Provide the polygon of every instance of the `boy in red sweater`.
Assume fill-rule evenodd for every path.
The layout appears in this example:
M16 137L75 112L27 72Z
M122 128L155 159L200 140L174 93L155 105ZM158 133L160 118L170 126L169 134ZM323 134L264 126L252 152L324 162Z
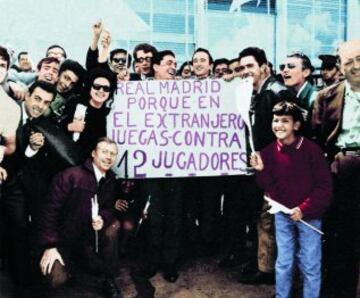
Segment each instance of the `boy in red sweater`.
M276 297L290 297L291 293L295 261L298 261L298 265L304 276L303 294L305 298L319 297L321 282L321 235L300 222L302 218L318 229L321 229L321 217L329 205L332 191L332 185L330 172L322 151L317 145L299 134L300 128L304 121L301 111L296 104L283 101L274 106L272 128L277 140L266 147L261 151L261 155L253 153L250 163L257 172L257 182L272 199L292 210L291 216L280 212L275 215L275 224L278 255L275 268L276 274Z

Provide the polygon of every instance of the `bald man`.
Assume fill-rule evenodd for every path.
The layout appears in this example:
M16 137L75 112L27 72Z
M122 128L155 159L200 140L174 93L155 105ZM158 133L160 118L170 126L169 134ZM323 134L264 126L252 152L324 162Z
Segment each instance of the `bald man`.
M344 81L326 88L319 93L314 105L312 122L317 138L327 153L334 179L334 195L332 205L327 215L324 219L324 227L326 238L324 249L324 290L328 290L337 297L347 298L352 297L358 297L356 292L359 270L360 230L360 39L340 44L338 51L340 70L345 77Z

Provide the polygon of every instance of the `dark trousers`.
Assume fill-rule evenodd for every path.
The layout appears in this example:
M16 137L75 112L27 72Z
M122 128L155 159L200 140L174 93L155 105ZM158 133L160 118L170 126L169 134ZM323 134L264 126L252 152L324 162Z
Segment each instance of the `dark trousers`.
M26 204L26 198L21 184L16 178L8 181L4 184L1 203L2 205L2 215L4 226L4 238L7 239L7 247L5 248L8 253L10 270L13 280L17 286L27 286L30 282L28 277L31 251L31 247L30 243L32 242L34 234L30 232L30 224Z
M331 292L335 294L335 297L348 298L355 298L359 273L360 237L360 155L355 155L339 152L330 166L334 177L334 197L330 208L324 218L324 223L323 227L325 235L323 261L325 281L324 286L331 289Z
M146 182L148 191L151 196L150 205L148 212L149 238L150 243L148 253L148 261L157 264L174 265L180 256L182 245L182 229L184 221L183 194L183 179L179 178L160 178L158 179L150 179Z
M79 266L84 268L93 274L105 278L113 278L116 276L118 268L118 235L119 223L116 221L104 230L99 231L99 239L98 254L95 250L95 243L90 239L82 243L71 243L63 244L58 247L58 250L64 261L65 265L64 267L57 261L56 261L50 274L45 276L43 281L51 288L56 288L64 284L77 268ZM40 256L38 264L40 264L41 254Z
M256 224L257 216L261 207L262 198L260 189L257 186L255 180L255 176L249 176L244 175L240 176L233 176L223 177L224 209L223 216L225 220L225 228L224 232L227 236L226 241L228 245L229 253L234 254L241 254L245 253L246 245L246 241L255 242L257 241Z

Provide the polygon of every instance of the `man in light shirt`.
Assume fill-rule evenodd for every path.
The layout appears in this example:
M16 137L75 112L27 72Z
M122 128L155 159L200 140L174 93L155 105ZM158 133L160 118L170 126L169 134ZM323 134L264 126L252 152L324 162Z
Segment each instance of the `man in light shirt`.
M360 39L341 43L338 49L338 55L340 66L340 70L345 77L344 81L333 85L319 92L318 96L314 104L312 123L317 139L326 151L334 178L334 195L332 204L324 222L324 229L326 238L324 249L324 289L329 291L337 297L357 297L356 292L359 273L360 225L360 107Z

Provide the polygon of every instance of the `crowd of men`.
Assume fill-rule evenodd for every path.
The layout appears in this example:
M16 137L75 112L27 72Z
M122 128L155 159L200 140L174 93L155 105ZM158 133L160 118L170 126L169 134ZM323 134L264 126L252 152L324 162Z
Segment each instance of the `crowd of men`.
M93 25L93 38L87 52L85 68L78 62L68 58L65 49L58 45L50 46L34 71L28 52L19 52L16 64L11 64L11 57L6 48L0 46L0 118L1 256L8 261L8 267L15 285L14 297L43 297L73 277L74 268L83 267L98 275L107 297L122 297L115 280L119 255L137 254L139 261L133 272L148 279L161 270L167 282L176 282L183 263L190 257L212 256L222 253L220 268L239 267L238 281L247 284L275 284L274 270L276 251L273 216L267 212L268 206L263 200L262 190L257 186L254 175L128 180L116 179L110 170L117 156L117 145L106 137L105 118L111 107L116 81L139 80L222 79L229 81L252 76L254 90L250 112L255 151L261 151L275 139L271 129L273 106L283 100L295 102L300 107L306 120L304 135L321 145L333 175L334 189L332 202L323 219L323 293L335 297L356 297L359 265L360 151L360 41L350 41L340 44L336 56L321 54L321 84L313 79L314 68L309 58L302 52L289 53L276 74L262 49L251 47L241 50L238 57L231 60L221 58L214 60L207 48L199 48L194 51L191 61L187 61L177 70L176 55L170 50L159 51L151 45L144 43L136 46L131 56L126 50L117 48L110 51L111 37L100 21ZM136 226L140 218L143 226Z

